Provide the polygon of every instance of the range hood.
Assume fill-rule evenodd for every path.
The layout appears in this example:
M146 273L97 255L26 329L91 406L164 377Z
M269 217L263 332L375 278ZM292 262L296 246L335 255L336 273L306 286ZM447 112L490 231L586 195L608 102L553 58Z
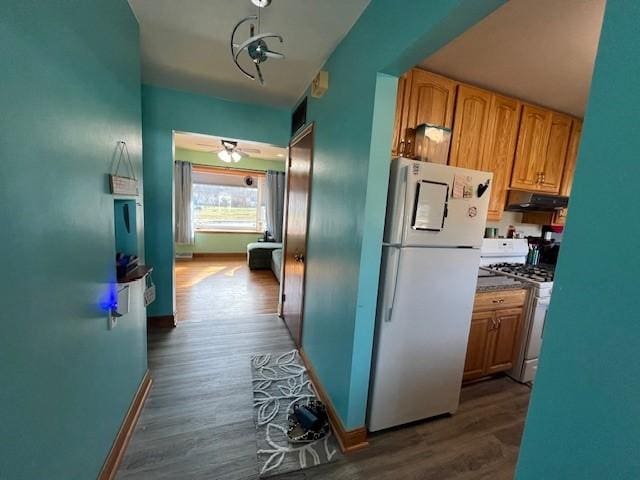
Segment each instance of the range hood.
M568 197L541 193L516 190L510 190L508 196L507 205L505 210L510 211L517 211L521 212L534 211L538 211L547 212L559 210L567 207L568 203Z

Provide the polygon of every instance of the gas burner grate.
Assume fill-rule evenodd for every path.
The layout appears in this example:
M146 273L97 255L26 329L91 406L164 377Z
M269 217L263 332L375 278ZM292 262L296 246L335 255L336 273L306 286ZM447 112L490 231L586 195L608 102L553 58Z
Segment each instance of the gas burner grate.
M540 282L552 282L554 278L554 270L552 266L540 265L535 266L523 264L505 263L498 263L487 266L492 270L502 272Z

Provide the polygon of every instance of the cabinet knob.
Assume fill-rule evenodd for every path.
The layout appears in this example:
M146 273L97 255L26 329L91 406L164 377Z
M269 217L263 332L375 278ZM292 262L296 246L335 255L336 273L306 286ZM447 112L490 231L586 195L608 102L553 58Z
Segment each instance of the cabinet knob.
M504 303L504 299L502 298L500 299L498 299L492 300L492 303L496 304L500 304Z

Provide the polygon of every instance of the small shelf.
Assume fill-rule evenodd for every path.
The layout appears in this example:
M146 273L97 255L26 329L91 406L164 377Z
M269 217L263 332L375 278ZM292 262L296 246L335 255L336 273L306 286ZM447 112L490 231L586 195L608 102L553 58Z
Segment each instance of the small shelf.
M139 280L143 278L153 271L153 267L143 265L139 265L125 276L117 278L117 283L121 284L133 282Z

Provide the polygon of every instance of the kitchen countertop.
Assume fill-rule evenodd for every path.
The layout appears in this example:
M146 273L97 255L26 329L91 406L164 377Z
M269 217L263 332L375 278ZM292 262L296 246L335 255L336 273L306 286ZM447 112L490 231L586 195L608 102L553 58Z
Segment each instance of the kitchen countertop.
M483 270L479 270L478 279L476 290L477 293L484 292L515 289L525 289L530 287L530 284L515 279L507 276Z

